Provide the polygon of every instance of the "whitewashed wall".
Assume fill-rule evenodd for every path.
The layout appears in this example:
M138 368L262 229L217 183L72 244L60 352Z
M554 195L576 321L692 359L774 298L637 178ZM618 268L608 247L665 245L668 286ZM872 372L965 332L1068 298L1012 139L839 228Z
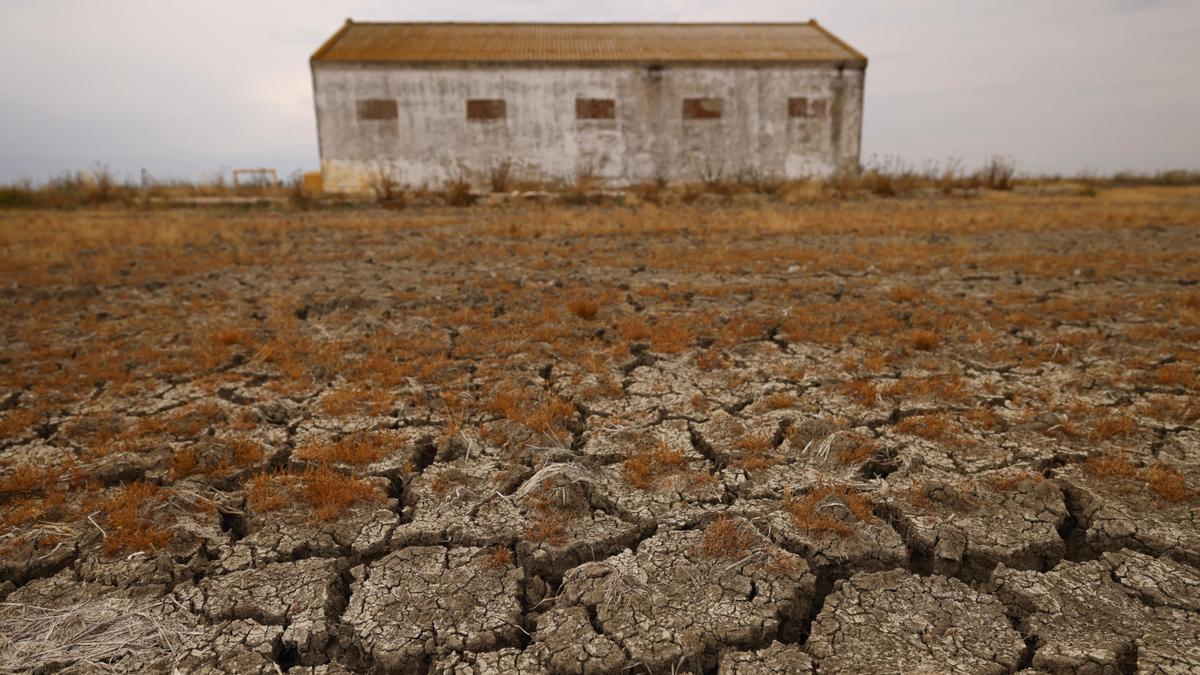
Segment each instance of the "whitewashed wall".
M864 71L832 66L667 66L657 69L641 66L402 67L387 65L317 63L312 66L322 167L327 191L361 191L378 167L390 167L403 184L437 184L460 172L484 184L489 166L508 158L527 178L570 180L591 168L611 185L621 186L661 176L673 182L697 180L701 173L719 171L730 177L747 170L789 178L828 174L843 166L856 166L859 161ZM683 98L724 98L724 111L720 120L683 120ZM576 120L576 98L615 98L616 120ZM507 119L490 121L467 120L466 99L506 99ZM358 120L358 99L396 99L398 120ZM788 118L788 98L824 99L829 110L823 118Z

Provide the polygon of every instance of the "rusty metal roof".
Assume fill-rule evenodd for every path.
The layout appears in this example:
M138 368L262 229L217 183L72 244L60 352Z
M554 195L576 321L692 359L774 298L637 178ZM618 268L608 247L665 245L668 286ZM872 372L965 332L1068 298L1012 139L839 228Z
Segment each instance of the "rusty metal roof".
M537 63L546 62L601 63L834 62L865 67L867 58L813 21L806 23L671 24L497 23L366 23L349 21L312 55L312 62L487 63Z

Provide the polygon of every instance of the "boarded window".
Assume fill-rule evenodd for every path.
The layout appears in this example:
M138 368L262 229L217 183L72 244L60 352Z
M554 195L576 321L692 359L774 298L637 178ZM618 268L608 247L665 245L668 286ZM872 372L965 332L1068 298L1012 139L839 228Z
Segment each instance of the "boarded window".
M467 119L477 121L506 119L506 100L502 99L471 99L467 101Z
M683 100L682 116L686 120L721 119L723 110L723 99L719 98L689 98Z
M362 99L357 101L357 114L359 120L393 120L398 118L398 109L396 100L392 99Z
M821 118L826 116L826 101L823 99L809 99L805 97L788 98L788 115L792 118Z
M576 101L576 118L581 120L596 119L615 119L615 99L592 99L578 98Z

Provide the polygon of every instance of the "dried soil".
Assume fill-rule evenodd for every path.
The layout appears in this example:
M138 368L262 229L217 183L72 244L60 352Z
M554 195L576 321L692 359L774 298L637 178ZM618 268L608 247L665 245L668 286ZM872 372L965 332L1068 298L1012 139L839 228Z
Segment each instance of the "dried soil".
M1062 197L1016 194L842 203L441 210L0 212L0 512L0 670L169 672L698 673L867 672L1186 672L1200 669L1200 285L1200 191L1151 188Z

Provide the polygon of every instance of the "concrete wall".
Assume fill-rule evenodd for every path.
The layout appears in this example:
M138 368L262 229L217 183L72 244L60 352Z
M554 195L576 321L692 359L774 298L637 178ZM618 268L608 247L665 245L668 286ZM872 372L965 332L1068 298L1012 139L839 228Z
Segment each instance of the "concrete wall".
M661 177L673 182L695 181L708 172L732 177L747 170L789 178L822 175L859 164L864 71L834 66L530 66L420 67L318 63L312 66L322 167L327 191L365 190L371 175L384 166L406 185L435 184L462 173L477 183L485 183L488 167L508 158L522 178L572 181L578 174L593 171L611 185L619 186ZM682 112L684 98L724 98L722 119L684 120ZM576 98L616 99L616 120L576 120ZM481 122L466 118L466 99L506 99L507 118ZM363 99L396 99L399 118L388 120L359 120L356 102ZM789 118L789 97L826 101L825 117Z

